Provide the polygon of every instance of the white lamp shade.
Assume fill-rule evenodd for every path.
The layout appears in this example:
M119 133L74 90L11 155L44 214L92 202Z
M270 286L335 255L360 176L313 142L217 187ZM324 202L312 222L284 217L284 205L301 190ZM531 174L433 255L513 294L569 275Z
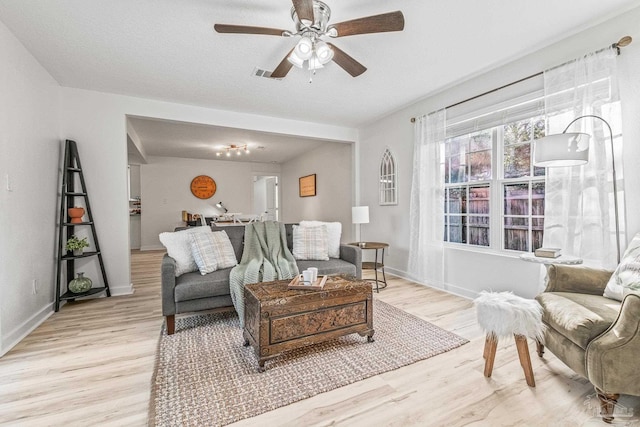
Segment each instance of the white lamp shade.
M304 64L304 60L299 57L294 50L288 57L288 61L298 68L302 68Z
M302 60L307 60L311 58L313 54L313 42L309 38L303 37L298 43L294 49L294 53Z
M359 206L357 207L352 207L352 224L358 224L369 223L369 206Z
M583 133L565 133L547 136L543 138L535 140L534 151L534 165L541 167L576 166L588 163L589 159L589 143L590 135Z
M318 56L314 54L309 60L308 63L308 69L310 70L314 70L318 69L323 68L322 62L319 60Z
M326 42L322 41L318 41L316 44L316 53L317 57L321 64L325 64L331 61L334 55L333 51Z

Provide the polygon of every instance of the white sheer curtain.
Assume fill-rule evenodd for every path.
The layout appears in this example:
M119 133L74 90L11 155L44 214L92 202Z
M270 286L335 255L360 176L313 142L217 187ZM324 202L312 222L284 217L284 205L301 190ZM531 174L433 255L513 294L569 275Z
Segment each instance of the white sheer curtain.
M444 283L444 260L443 247L444 225L444 193L443 162L441 150L441 146L445 136L445 109L415 119L413 175L410 205L410 241L408 271L414 280L423 283L442 287Z
M571 125L567 132L583 132L591 135L589 162L584 166L548 168L546 172L544 246L562 248L563 253L581 257L586 264L604 268L616 268L616 246L610 139L608 129L602 121L595 118L583 118ZM621 135L620 106L616 76L617 53L615 49L606 49L544 72L545 110L547 118L547 134L561 133L571 121L581 116L590 114L600 116L610 124L614 134L616 150L621 150L622 140ZM622 169L620 160L616 159L619 193L621 188ZM618 196L620 213L624 211L622 204L623 198L621 192ZM620 225L625 224L621 217Z

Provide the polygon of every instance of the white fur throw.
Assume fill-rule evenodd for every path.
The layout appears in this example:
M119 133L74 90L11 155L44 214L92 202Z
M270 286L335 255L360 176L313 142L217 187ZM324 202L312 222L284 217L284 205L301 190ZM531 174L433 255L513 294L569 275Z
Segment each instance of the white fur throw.
M499 338L505 338L517 334L542 341L543 334L542 315L542 308L537 301L517 296L510 292L490 292L482 291L479 297L474 300L479 324L487 334L493 334Z

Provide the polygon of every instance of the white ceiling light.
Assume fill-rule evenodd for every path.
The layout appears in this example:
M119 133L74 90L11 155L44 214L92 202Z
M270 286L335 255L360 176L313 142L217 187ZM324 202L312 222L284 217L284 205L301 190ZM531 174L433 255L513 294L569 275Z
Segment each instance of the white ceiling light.
M248 144L240 145L242 146L232 144L228 146L223 146L218 148L219 151L216 152L216 156L219 157L224 153L226 157L230 157L233 152L239 157L243 152L246 154L251 154L248 148Z
M306 61L306 68L311 71L314 71L321 68L333 59L334 52L326 42L317 39L315 34L306 34L301 39L288 57L288 61L298 68L303 68Z

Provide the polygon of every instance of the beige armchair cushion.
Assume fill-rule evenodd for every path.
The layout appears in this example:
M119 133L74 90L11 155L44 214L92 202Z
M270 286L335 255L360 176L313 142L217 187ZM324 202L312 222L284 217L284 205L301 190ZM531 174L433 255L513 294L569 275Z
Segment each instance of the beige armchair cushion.
M620 303L599 295L584 294L567 292L545 292L535 297L543 309L543 322L563 336L584 350L592 339L603 333L613 322L617 318L620 308Z

